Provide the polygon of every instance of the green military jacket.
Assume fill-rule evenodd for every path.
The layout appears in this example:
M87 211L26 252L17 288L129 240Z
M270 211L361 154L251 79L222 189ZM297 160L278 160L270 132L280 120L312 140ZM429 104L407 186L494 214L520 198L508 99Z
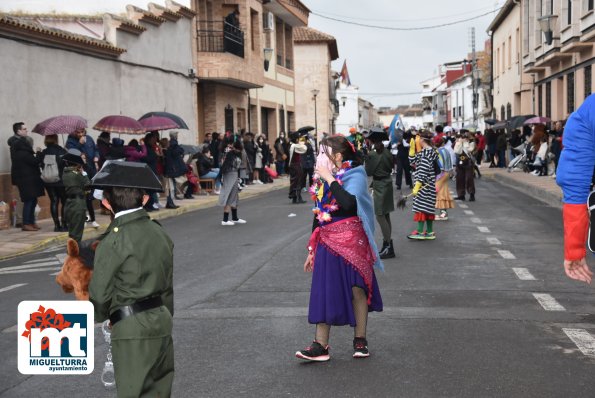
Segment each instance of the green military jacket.
M90 181L88 177L84 175L77 171L75 167L66 167L63 172L62 180L64 185L67 197L67 201L78 204L77 208L78 207L82 206L82 208L86 209L86 203L84 197L85 193L85 189L90 185ZM70 199L70 196L76 196L81 197L74 200Z
M375 150L371 150L366 158L365 167L367 175L373 177L371 186L373 190L374 208L375 215L384 215L394 211L394 206L393 189L391 175L393 164L392 155L386 147L380 155Z
M90 299L95 309L95 321L100 322L109 318L109 315L119 308L149 297L161 296L165 307L169 310L169 323L174 312L173 303L173 243L162 227L158 223L151 221L145 210L141 209L122 215L114 219L106 231L95 252L94 271L89 287ZM144 312L134 317L140 323L151 318L159 309ZM134 328L126 327L128 337L143 337L142 335L134 336ZM120 324L132 324L128 318L114 325L119 328Z

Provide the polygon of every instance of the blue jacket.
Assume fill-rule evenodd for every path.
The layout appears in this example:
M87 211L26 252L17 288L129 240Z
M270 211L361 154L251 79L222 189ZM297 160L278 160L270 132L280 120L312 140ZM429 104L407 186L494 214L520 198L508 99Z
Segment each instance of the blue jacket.
M92 160L96 157L99 158L99 152L94 140L90 135L86 135L86 140L85 144L80 144L79 139L73 135L69 135L67 141L65 145L66 149L76 149L80 151L85 154L86 158L86 170L89 175L89 178L92 178L97 172L94 161Z
M595 94L591 94L578 109L570 115L564 130L563 143L564 147L561 154L559 164L556 172L558 185L562 188L564 204L586 204L595 166Z

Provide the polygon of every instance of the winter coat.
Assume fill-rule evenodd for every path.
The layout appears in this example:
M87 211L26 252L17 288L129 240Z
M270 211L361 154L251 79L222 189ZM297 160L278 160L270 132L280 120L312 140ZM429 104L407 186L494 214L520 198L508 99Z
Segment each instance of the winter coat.
M198 153L196 156L196 161L197 171L200 177L201 176L206 175L213 167L213 160L208 158L202 153Z
M146 156L140 159L140 161L146 163L151 169L155 174L157 177L158 173L157 165L158 163L158 156L154 148L147 145L144 145L146 149Z
M373 177L371 186L373 190L374 208L375 215L384 215L394 211L394 203L393 188L391 176L393 165L392 155L386 147L380 154L373 150L369 151L365 164L365 168L367 175Z
M44 195L44 187L41 179L40 162L33 149L26 139L15 134L7 140L10 148L11 162L11 176L12 184L17 186L19 191L20 197L22 201L28 201Z
M139 147L128 145L124 147L124 151L126 158L127 161L139 162L142 158L146 157L147 153L147 150L145 145L140 145Z
M187 170L186 165L183 159L184 150L179 145L177 139L171 139L169 142L169 146L165 153L165 176L169 178L174 178L179 177L185 175Z
M55 155L59 173L60 179L59 181L52 183L44 183L45 186L52 187L62 187L63 185L62 177L64 168L64 163L61 158L68 152L59 145L55 144L48 145L40 154L39 157L40 164L43 170L45 157L47 155Z
M76 149L85 154L86 158L85 170L88 174L89 178L93 178L93 176L97 173L97 169L95 165L94 158L99 158L99 152L95 143L92 137L88 135L85 136L85 143L81 145L78 138L73 135L69 135L65 147L67 149Z

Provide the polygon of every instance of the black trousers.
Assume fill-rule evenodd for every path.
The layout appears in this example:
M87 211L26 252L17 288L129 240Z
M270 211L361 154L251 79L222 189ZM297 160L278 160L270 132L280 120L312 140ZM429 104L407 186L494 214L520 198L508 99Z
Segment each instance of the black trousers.
M51 215L55 225L58 228L65 225L65 219L64 215L65 213L64 208L66 200L66 194L64 186L50 186L46 185L45 188L47 193L50 200L50 209ZM59 213L59 207L61 203L61 208ZM60 220L63 220L61 225Z
M464 197L466 192L473 195L475 194L474 175L474 168L473 164L462 166L464 165L457 165L456 170L456 188L458 197Z
M402 179L404 173L405 176L405 181L408 186L412 186L411 172L411 168L409 160L407 156L403 156L397 155L396 161L397 167L396 178L395 183L398 188L400 188L402 184Z

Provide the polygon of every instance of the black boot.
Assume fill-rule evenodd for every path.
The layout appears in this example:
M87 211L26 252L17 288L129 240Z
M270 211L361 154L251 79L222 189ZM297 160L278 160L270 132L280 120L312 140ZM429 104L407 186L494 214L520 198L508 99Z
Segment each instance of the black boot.
M299 190L297 192L297 203L305 203L307 202L303 200L302 196L302 192L303 191Z
M378 254L381 255L383 254L388 247L389 245L389 243L383 240L382 248L379 250Z
M176 209L180 207L176 205L171 197L171 196L169 196L167 197L166 208L169 209Z
M381 254L380 253L380 258L383 259L393 258L396 256L394 250L393 241L391 240L386 250Z
M194 196L192 194L193 190L193 186L189 184L188 184L184 197L186 199L194 199Z
M475 201L475 196L474 194L470 194L470 196L469 201L471 202Z

